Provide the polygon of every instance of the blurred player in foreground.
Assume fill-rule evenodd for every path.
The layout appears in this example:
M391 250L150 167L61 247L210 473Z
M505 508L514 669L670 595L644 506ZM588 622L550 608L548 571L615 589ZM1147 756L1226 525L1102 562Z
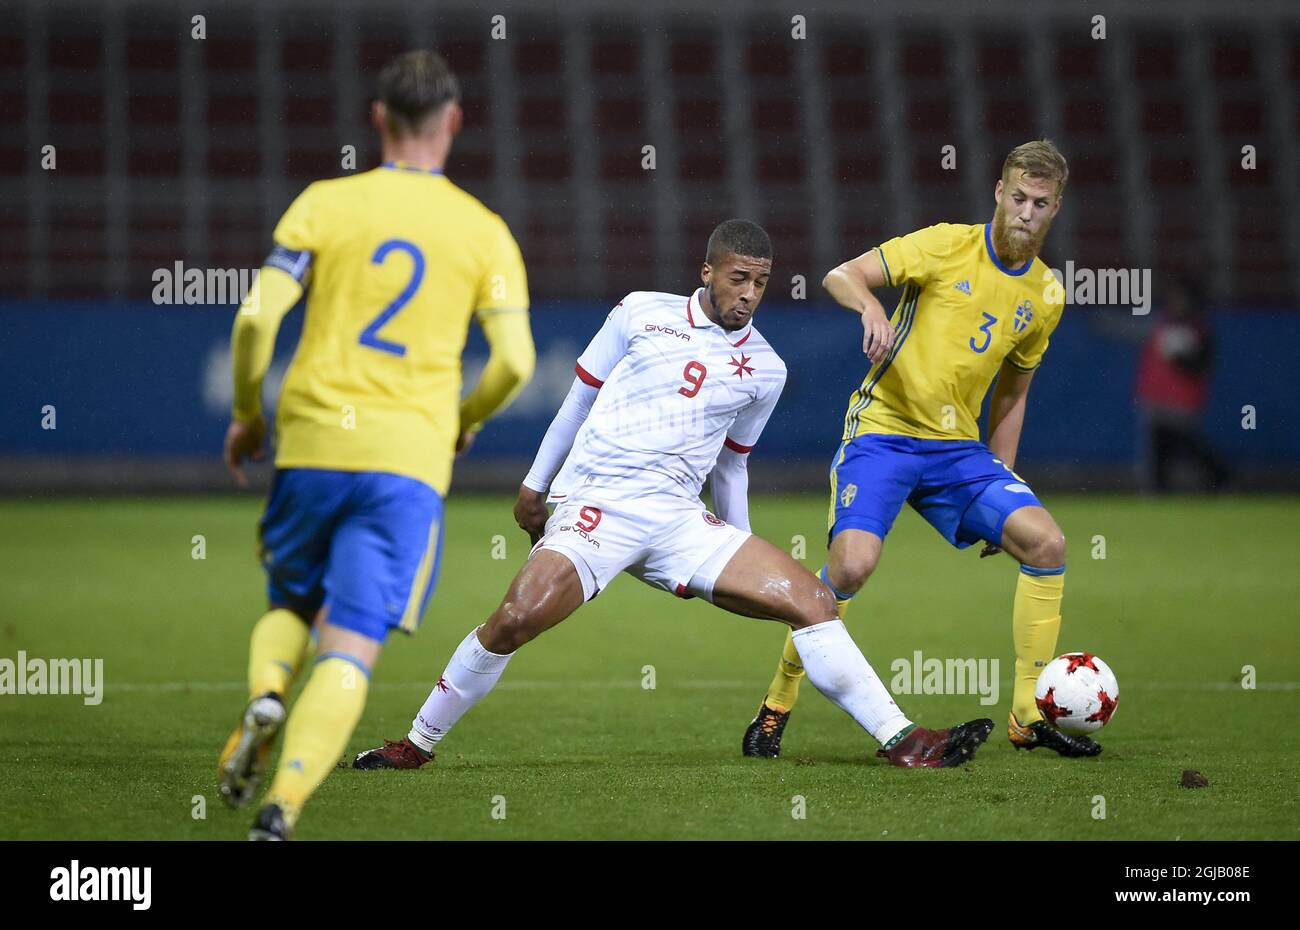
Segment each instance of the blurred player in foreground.
M793 629L793 643L814 684L883 744L879 754L897 766L947 766L967 761L993 728L989 719L936 731L917 727L904 715L838 619L831 591L789 555L749 531L746 461L784 387L786 367L752 323L770 273L772 250L767 233L751 222L733 219L718 226L710 237L699 287L690 297L650 292L630 293L612 312L579 359L571 391L557 414L520 489L514 517L536 545L497 609L460 644L404 739L361 753L353 763L358 769L417 768L432 759L434 749L466 711L488 694L517 650L595 597L621 571L681 597L701 597L733 613L783 622ZM698 493L710 473L716 516L704 508ZM547 500L557 505L548 520Z
M985 540L981 558L1005 550L1021 564L1012 618L1016 664L1008 737L1017 748L1047 747L1065 756L1090 756L1102 750L1091 738L1065 735L1042 720L1033 691L1041 668L1056 655L1065 569L1065 540L1061 530L1027 484L1013 471L1031 382L1063 311L1063 289L1037 256L1060 206L1069 170L1065 158L1046 140L1022 144L1009 153L995 188L996 209L990 223L973 225L940 224L895 238L829 272L823 283L841 305L860 314L864 330L863 348L873 364L860 388L852 395L831 472L828 562L820 576L835 594L839 615L877 567L885 536L905 501L958 549ZM741 744L744 756L776 757L806 666L789 637L775 676ZM891 322L872 291L884 286L905 287ZM979 440L978 415L993 378L988 445Z
M249 665L250 701L219 760L219 792L234 807L251 801L277 731L285 724L284 752L249 839L286 839L307 799L337 762L365 706L369 676L389 630L415 631L437 578L445 496L455 450L465 449L486 419L509 402L530 378L535 360L523 259L504 221L443 176L443 168L462 119L457 81L439 55L424 51L403 54L383 70L371 116L382 140L383 166L358 175L313 183L291 205L274 231L275 246L236 319L232 339L235 398L224 458L241 486L243 459L260 457L265 432L259 393L281 319L310 287L302 336L282 388L277 411L276 473L259 531L270 607L252 631ZM471 317L477 318L492 349L480 384L461 402L461 357ZM320 643L310 676L286 721L284 699L308 652L310 630Z

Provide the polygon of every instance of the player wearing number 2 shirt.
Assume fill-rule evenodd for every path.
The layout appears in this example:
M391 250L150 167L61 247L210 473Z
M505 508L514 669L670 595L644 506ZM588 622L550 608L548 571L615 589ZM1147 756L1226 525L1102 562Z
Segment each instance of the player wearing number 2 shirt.
M304 327L276 407L276 473L258 533L270 609L255 626L250 645L248 704L219 759L221 796L236 807L250 801L276 732L285 722L286 740L278 770L251 834L254 839L285 839L308 797L341 755L364 705L370 669L390 629L414 632L437 579L443 508L455 452L529 380L534 364L525 274L519 251L504 221L444 176L442 169L462 120L456 80L439 55L412 51L383 69L372 117L382 139L383 165L369 172L313 183L292 203L275 229L273 250L237 316L232 337L234 406L225 460L242 484L241 459L260 456L264 428L260 392L282 317L306 294ZM478 321L492 349L483 378L462 402L460 358L471 322ZM309 650L309 630L320 638L308 681L286 721L284 699Z
M787 623L811 681L882 744L881 754L900 767L953 765L968 759L993 727L989 719L936 731L916 727L900 710L836 616L833 597L827 587L783 551L748 532L746 456L757 443L785 382L785 366L752 323L771 270L771 245L766 232L751 222L731 219L712 232L701 272L702 286L689 295L635 292L618 304L578 360L573 387L547 433L521 489L514 516L536 545L497 609L461 643L403 739L359 754L353 765L360 769L411 768L423 765L459 718L492 689L517 649L574 612L624 571L651 585L684 597L699 596L731 612ZM716 514L706 510L698 495L710 475ZM556 504L549 516L544 500Z
M1017 749L1045 746L1065 756L1096 755L1101 747L1086 737L1069 737L1044 722L1035 702L1035 682L1042 667L1053 658L1060 625L1065 566L1065 537L1029 486L1013 471L1030 383L1063 311L1063 290L1038 255L1061 201L1069 170L1062 154L1045 139L1018 146L1006 159L994 192L997 207L989 224L941 224L897 237L829 272L824 284L839 303L862 314L864 350L874 364L851 398L830 473L829 557L820 577L834 590L841 615L877 565L885 537L906 502L958 549L983 540L983 556L1005 550L1021 564L1012 617L1016 667L1008 734ZM775 757L804 671L788 639L776 674L743 740L744 755ZM891 321L871 291L884 285L904 288ZM994 378L987 444L980 440L977 417Z

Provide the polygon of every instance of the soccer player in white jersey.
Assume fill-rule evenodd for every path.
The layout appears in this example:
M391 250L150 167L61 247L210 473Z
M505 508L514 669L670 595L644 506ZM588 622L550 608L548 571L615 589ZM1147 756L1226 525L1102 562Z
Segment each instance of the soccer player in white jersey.
M621 571L682 597L700 596L733 613L782 622L790 627L809 680L883 745L878 754L900 767L951 766L968 760L993 728L987 718L937 731L918 727L904 715L836 616L834 594L783 550L749 532L746 457L757 441L785 383L785 365L752 323L771 270L772 248L767 234L753 222L730 219L710 235L700 286L691 296L635 291L617 305L576 363L576 377L520 489L514 517L536 545L497 609L460 644L404 738L357 755L354 768L419 768L463 714L493 688L516 650L590 601ZM716 515L705 508L698 494L709 476Z

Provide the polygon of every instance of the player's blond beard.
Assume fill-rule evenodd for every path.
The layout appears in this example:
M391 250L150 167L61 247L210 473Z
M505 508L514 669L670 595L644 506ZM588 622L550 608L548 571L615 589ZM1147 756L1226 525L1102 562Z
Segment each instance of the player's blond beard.
M1018 265L1038 255L1051 226L1052 219L1045 219L1037 234L1028 239L1010 236L1010 222L999 206L994 217L991 236L995 250L1000 260L1010 265Z

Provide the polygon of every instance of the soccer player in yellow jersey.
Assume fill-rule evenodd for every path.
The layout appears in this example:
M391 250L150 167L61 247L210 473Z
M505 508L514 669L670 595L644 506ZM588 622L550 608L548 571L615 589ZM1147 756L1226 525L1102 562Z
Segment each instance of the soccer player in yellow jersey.
M940 224L895 238L829 272L823 283L838 303L862 315L864 349L873 364L860 388L852 395L830 474L829 558L820 575L835 594L841 614L878 565L884 538L905 501L958 549L984 540L981 557L1005 550L1021 564L1012 618L1016 663L1009 735L1017 749L1045 746L1065 756L1089 756L1102 750L1091 738L1068 736L1045 723L1035 704L1034 687L1040 668L1055 656L1065 572L1065 541L1061 530L1027 484L1013 472L1030 384L1063 310L1063 289L1037 256L1060 205L1068 174L1067 161L1050 141L1024 143L1009 154L995 188L996 209L990 223L977 225ZM775 757L805 671L788 637L775 677L742 743L745 756ZM871 289L899 285L905 290L891 320ZM983 400L994 378L986 444L980 441L977 421Z
M383 166L361 174L313 183L293 202L275 229L273 250L237 316L232 336L234 407L224 458L241 485L243 460L260 458L265 430L259 395L281 318L308 292L304 329L282 388L276 415L276 473L259 532L270 608L254 627L250 645L248 706L218 761L220 793L234 807L251 801L277 731L285 725L283 754L249 839L287 839L307 799L338 761L364 708L370 673L390 628L414 632L435 583L452 459L489 417L509 402L530 378L536 357L529 327L526 277L520 252L504 221L443 176L443 167L462 121L457 80L437 54L421 50L399 56L382 71L371 117L382 141ZM481 381L462 402L460 358L471 319L478 319L492 351ZM319 645L309 676L287 720L284 699L307 654L313 633Z

